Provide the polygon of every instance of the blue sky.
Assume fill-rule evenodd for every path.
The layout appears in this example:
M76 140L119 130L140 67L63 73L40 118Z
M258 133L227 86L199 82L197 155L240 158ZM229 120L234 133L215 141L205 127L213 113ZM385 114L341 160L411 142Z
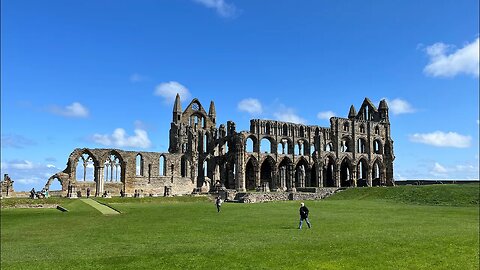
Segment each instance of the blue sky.
M211 99L215 101L218 123L234 120L239 130L247 130L251 118L276 119L329 127L328 116L346 117L351 104L358 109L366 96L376 104L383 98L388 99L396 159L394 165L396 179L478 179L479 171L479 6L478 1L283 1L234 0L120 1L109 0L60 1L6 0L1 2L1 169L14 180L16 191L42 187L50 175L63 170L70 153L77 147L102 148L166 152L174 93L181 92L183 108L196 96L207 109Z

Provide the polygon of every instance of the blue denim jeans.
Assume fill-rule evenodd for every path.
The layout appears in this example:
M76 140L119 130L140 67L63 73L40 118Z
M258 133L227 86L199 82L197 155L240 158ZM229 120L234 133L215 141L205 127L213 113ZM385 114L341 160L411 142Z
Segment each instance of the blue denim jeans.
M308 218L305 218L305 220L309 228L311 228L311 225ZM301 229L302 228L303 220L304 219L300 218L299 229Z

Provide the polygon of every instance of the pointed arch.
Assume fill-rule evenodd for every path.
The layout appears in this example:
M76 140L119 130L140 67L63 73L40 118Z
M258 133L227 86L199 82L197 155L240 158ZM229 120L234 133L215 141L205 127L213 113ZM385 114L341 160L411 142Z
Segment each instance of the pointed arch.
M167 160L164 154L161 154L159 158L159 176L166 176L167 172Z
M342 161L340 167L340 183L341 187L349 187L353 185L352 170L352 163L348 157L344 157Z
M357 166L357 185L360 186L366 186L367 184L368 174L369 166L367 160L364 158L362 158L358 161Z
M326 187L335 187L336 185L335 180L335 176L336 166L335 159L333 155L328 155L324 158L323 169L323 186Z
M250 156L247 162L245 167L246 189L249 190L255 190L257 186L256 185L256 175L258 170L259 170L258 166L258 162L254 156Z
M93 155L91 155L90 151L83 151L83 153L77 158L75 163L76 165L75 169L76 181L82 181L86 182L87 181L92 182L96 180L95 175L95 167L97 167L95 162L94 159Z
M373 152L376 154L383 154L383 147L382 143L380 139L375 139L373 143Z
M274 188L274 174L276 170L275 163L275 162L271 156L267 156L263 161L260 168L260 177L261 183L268 182L270 188Z
M358 138L357 143L357 153L366 153L368 152L367 145L365 138Z
M135 164L136 172L136 176L144 176L144 159L141 153L138 153L135 158Z
M295 186L298 187L305 187L307 182L309 182L310 178L310 167L307 161L304 157L301 157L297 162L295 168Z
M372 186L378 186L383 185L385 181L384 182L385 177L383 173L384 168L383 164L379 158L378 158L373 162L372 169L372 174L371 172L372 178Z
M248 153L256 152L256 150L258 147L258 141L255 135L250 135L246 138L245 143L245 152Z
M103 163L104 165L104 181L107 182L123 182L123 178L124 164L122 156L116 151L115 150L111 150L107 155Z

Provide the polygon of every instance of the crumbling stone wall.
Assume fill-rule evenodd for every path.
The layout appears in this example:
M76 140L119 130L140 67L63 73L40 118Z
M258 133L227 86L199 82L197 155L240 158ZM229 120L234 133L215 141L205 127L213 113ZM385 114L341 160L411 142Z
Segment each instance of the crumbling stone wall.
M237 131L235 122L228 121L226 126L222 124L217 127L215 104L211 101L208 113L197 99L193 99L184 111L181 107L180 96L176 95L169 134L169 153L134 151L126 151L118 149L75 149L69 157L66 169L52 176L47 182L46 189L54 178L62 183L62 190L65 194L70 184L84 195L89 187L92 195L99 196L106 192L115 196L122 192L127 196L140 192L144 194L161 195L167 193L171 195L189 194L193 192L216 191L220 187L242 193L259 189L275 192L286 192L293 194L298 190L310 188L388 185L394 185L393 172L393 141L390 136L390 124L386 100L381 101L378 108L366 97L358 111L351 105L347 118L335 117L330 118L330 127L289 123L275 120L251 119L249 131ZM77 170L79 163L83 168L83 178ZM94 172L89 179L85 176L88 169ZM271 145L266 150L262 148L263 143ZM252 149L247 149L248 142L252 144Z

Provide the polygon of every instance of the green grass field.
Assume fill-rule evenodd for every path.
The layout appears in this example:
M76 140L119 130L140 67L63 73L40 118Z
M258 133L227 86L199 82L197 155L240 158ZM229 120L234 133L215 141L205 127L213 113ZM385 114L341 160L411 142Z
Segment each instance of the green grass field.
M52 199L70 211L65 213L54 209L1 209L1 269L430 269L479 269L479 222L478 185L437 186L349 189L322 201L305 201L311 212L312 229L297 230L299 201L246 204L225 203L218 214L212 201L201 197L149 198L140 199L125 198L99 199L121 212L121 215L105 215L80 200ZM22 200L4 199L1 204L12 205Z

